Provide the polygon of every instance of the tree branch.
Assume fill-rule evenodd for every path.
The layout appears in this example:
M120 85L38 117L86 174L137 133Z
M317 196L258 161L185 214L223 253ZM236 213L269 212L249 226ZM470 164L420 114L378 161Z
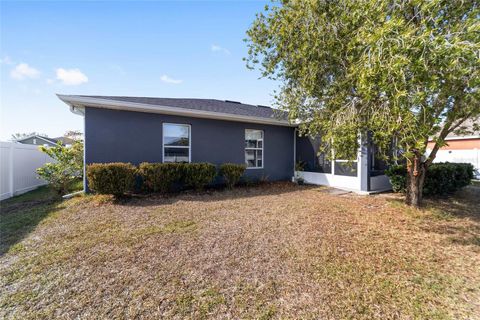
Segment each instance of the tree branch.
M425 166L428 167L433 161L436 156L437 153L440 148L440 142L443 142L447 135L453 131L469 118L471 117L472 113L468 113L465 117L461 118L459 122L452 126L453 120L448 121L444 126L441 131L437 140L428 158L425 163Z

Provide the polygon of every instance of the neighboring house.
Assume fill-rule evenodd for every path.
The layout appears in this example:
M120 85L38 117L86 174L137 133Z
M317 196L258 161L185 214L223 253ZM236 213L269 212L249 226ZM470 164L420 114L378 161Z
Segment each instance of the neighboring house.
M469 131L473 131L473 134L459 135L451 133L445 139L447 144L438 151L434 162L448 162L471 163L478 172L480 169L480 132L473 130L474 120L468 120L461 126ZM429 154L435 143L431 140L428 143L427 152Z
M35 135L27 137L21 139L15 140L15 142L25 144L35 145L48 146L53 146L57 145L58 142L60 142L64 145L69 146L75 141L73 139L66 137L51 138L43 136L38 135Z
M373 150L367 142L363 143L354 162L337 160L330 164L317 154L318 149L314 140L297 136L296 125L289 122L285 113L263 106L250 105L228 100L127 97L98 96L59 95L60 99L70 106L71 112L84 116L85 163L129 162L137 165L142 162L209 162L218 165L224 163L243 163L247 165L246 176L252 179L289 180L295 176L303 178L307 183L322 184L360 192L380 191L389 189L390 185L379 164L373 156ZM303 170L295 172L295 164L299 160L307 164Z
M58 143L59 142L60 142L63 144L61 145L70 146L76 141L74 139L67 137L57 137L52 139Z

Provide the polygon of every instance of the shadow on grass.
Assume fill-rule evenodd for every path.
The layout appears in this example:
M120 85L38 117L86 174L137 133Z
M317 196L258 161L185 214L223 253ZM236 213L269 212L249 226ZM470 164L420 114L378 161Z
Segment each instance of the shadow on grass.
M431 198L427 198L425 202L427 208L432 208L445 213L453 217L462 218L468 218L477 222L480 223L480 188L475 186L470 186L458 192L454 195L446 197Z
M108 202L117 205L135 207L143 207L163 205L168 205L180 201L211 202L262 196L273 195L281 195L304 190L321 188L320 186L306 185L299 185L289 182L268 182L250 186L238 186L231 190L226 189L222 187L218 187L208 188L202 191L188 190L165 194L138 194L128 197L117 199L111 198Z
M422 220L422 230L429 232L434 232L446 236L447 241L454 244L480 246L480 188L476 186L470 186L453 195L442 197L428 197L424 199L424 204L422 210L418 211L415 209L407 207L403 205L403 199L394 199L388 200L396 206L402 207L406 210L410 210L412 214Z
M61 199L58 195L47 186L43 186L35 190L0 202L0 256L5 254L18 243L27 235L48 215L58 210L57 206Z

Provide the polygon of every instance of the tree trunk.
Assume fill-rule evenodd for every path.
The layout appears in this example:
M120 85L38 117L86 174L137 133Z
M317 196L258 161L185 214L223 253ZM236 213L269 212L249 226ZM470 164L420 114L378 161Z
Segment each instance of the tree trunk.
M416 154L413 158L408 160L407 169L407 178L406 203L417 208L421 206L422 200L423 188L425 176L427 168L424 162L422 162L422 157L420 154Z

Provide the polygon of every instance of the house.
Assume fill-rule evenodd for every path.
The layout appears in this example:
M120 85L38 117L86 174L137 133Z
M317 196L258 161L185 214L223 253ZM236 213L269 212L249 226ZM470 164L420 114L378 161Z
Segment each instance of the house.
M73 139L66 137L51 138L39 135L33 135L21 139L15 140L15 142L25 144L36 145L49 146L53 146L57 145L58 142L60 142L64 145L68 146L72 144L74 141Z
M480 131L474 131L474 124L480 125L477 120L469 119L461 126L466 130L474 133L464 134L459 134L451 133L446 136L446 145L440 148L438 151L434 162L448 162L471 163L477 171L480 171ZM433 138L428 142L427 149L427 154L430 153L434 145Z
M184 99L105 96L57 95L60 99L70 106L72 112L84 117L85 163L129 162L135 164L143 162L209 162L218 165L224 163L243 163L247 165L246 176L252 179L291 180L294 176L303 178L307 183L322 184L365 193L389 189L390 185L383 171L377 169L370 144L364 141L353 164L339 159L327 165L326 160L317 155L316 140L298 136L295 124L289 123L286 113L264 106L244 104L236 101L207 99ZM305 161L308 165L301 171L295 171L296 161Z

